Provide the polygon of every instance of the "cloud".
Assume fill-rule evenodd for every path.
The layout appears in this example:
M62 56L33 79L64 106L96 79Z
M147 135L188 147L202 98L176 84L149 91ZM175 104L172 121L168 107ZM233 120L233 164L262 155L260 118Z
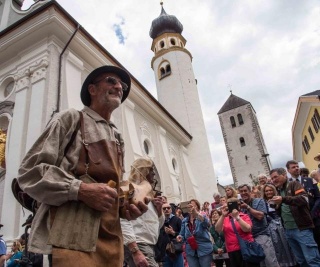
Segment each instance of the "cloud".
M117 24L113 24L113 28L117 37L118 37L119 43L123 45L125 44L125 39L126 39L123 34L122 27L125 23L124 17L123 19L121 16L121 22Z

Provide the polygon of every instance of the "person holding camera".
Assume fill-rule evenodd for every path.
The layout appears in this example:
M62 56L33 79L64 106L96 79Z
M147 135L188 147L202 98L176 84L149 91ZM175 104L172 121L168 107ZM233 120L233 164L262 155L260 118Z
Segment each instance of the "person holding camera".
M274 246L277 259L280 266L295 266L296 262L288 243L286 239L285 233L284 229L282 225L281 218L275 210L279 207L271 200L273 197L278 195L276 187L272 184L265 184L261 189L263 199L266 201L267 209L267 218L272 242Z
M209 230L214 242L213 243L213 256L214 262L216 267L223 267L224 262L226 267L230 267L230 262L228 254L226 250L225 244L225 240L223 232L219 232L215 230L215 226L217 222L222 215L221 209L220 208L218 209L213 209L211 212L210 217L211 225Z
M236 198L229 198L227 201L228 205L222 207L221 209L222 215L216 223L215 228L216 231L224 233L225 241L226 248L229 255L230 263L231 267L260 267L259 263L253 263L244 261L241 254L240 245L237 238L236 234L233 229L231 221L232 219L238 232L242 239L252 242L254 240L251 232L252 228L252 223L250 217L240 211L240 201Z
M188 205L188 216L183 219L182 224L181 230L179 234L176 239L179 242L186 242L186 254L188 265L194 267L210 267L211 265L213 248L210 237L209 228L210 224L209 220L205 214L200 214L200 204L198 200L192 198Z

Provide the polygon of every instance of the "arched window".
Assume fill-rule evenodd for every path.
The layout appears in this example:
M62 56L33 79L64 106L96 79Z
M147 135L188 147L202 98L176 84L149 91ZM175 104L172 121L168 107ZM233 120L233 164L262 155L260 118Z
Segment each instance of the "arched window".
M237 114L237 118L238 118L239 125L242 125L244 123L243 120L242 115L241 114Z
M167 61L165 61L161 63L159 71L161 72L159 74L160 78L158 79L161 79L171 74L171 67L169 62Z
M164 48L164 41L161 41L160 43L160 47L163 48Z
M244 138L242 137L239 138L241 147L242 147L246 145L245 142Z
M236 123L234 117L232 116L231 115L230 120L232 128L236 127Z
M171 37L170 42L172 45L176 45L176 43L174 39L172 38Z

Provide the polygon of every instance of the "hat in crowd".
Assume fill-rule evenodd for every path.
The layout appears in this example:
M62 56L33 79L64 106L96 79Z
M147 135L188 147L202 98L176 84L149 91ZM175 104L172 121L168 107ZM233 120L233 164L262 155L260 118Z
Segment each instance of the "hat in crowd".
M97 77L101 74L106 73L113 73L119 76L122 82L126 83L128 86L127 90L123 91L123 95L121 101L122 102L126 99L129 94L131 85L131 80L129 75L124 69L114 66L109 65L105 65L95 69L88 75L83 84L82 87L80 94L81 99L82 103L86 106L90 106L91 102L91 97L89 92L88 89L89 84L91 84L95 79Z
M320 153L318 153L314 158L315 161L320 161Z

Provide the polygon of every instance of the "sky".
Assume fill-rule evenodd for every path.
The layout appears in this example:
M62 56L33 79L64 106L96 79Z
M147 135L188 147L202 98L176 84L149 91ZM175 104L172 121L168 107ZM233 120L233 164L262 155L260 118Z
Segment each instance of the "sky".
M233 94L250 102L256 112L273 168L284 166L286 161L292 158L292 137L291 130L299 96L320 89L320 2L315 0L302 1L296 0L240 0L163 0L166 14L175 15L184 26L182 34L187 41L186 47L193 55L193 68L198 84L198 88L216 177L221 185L232 184L232 178L224 142L217 113L229 97L231 88ZM102 1L94 0L58 0L57 2L71 15L135 77L157 99L154 74L151 65L153 55L151 49L152 39L148 36L152 20L158 17L161 11L160 1L156 0L106 0ZM27 0L22 8L27 9L34 1Z

